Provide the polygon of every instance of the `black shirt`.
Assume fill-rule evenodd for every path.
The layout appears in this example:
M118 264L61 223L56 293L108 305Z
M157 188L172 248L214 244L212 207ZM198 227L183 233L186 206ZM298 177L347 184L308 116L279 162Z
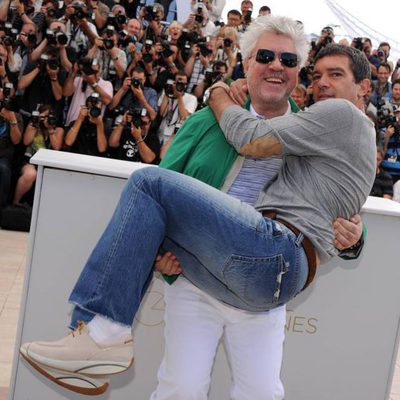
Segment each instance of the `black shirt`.
M122 133L119 146L116 152L116 158L122 160L128 161L143 162L139 151L138 146L130 131L130 127L125 127ZM144 139L145 144L154 152L156 156L154 160L151 164L157 164L160 162L159 155L161 146L157 134L150 130Z

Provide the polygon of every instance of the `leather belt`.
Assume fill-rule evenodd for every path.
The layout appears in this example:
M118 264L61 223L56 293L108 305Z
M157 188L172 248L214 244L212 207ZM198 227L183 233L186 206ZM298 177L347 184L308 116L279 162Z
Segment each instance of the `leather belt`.
M305 252L307 258L308 264L308 274L306 282L302 290L306 289L311 283L314 279L316 274L317 264L316 260L317 260L315 251L313 246L310 240L304 235L304 237L302 242L302 246ZM301 233L298 229L286 221L281 219L277 218L277 213L274 211L265 210L261 212L263 216L270 219L275 220L285 226L289 229L297 236Z

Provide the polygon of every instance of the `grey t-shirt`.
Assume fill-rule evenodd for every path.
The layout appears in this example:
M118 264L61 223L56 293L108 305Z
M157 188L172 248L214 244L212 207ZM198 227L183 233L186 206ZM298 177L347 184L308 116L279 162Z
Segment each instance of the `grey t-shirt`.
M275 210L279 217L295 226L310 239L319 255L322 264L337 254L333 244L334 237L332 226L333 221L340 216L347 219L360 212L361 208L369 194L375 178L376 149L375 144L375 131L372 122L349 101L341 99L330 99L316 103L306 111L267 120L260 120L238 106L233 106L226 109L221 118L220 125L230 143L239 151L243 145L261 136L272 135L281 142L283 158L282 166L275 179L264 187L256 203L256 210Z

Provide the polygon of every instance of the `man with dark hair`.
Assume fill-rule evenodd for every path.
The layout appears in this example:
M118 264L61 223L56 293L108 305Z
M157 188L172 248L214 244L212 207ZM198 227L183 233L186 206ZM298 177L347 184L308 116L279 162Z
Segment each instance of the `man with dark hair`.
M176 75L174 80L168 80L160 97L158 102L159 114L161 122L158 131L159 140L163 144L165 144L173 138L177 130L186 119L187 117L195 112L197 105L197 98L193 95L186 92L188 82L188 78L185 72L181 70ZM162 150L165 152L166 148Z
M271 8L265 5L263 6L261 6L259 10L259 16L263 16L272 14L271 13Z
M396 106L396 107L400 107L400 79L398 79L393 81L391 86L392 88L392 93L390 101L390 103Z
M240 26L241 24L242 15L238 10L232 9L234 10L230 10L227 15L227 22L226 26L234 27L236 28Z
M126 77L121 87L112 99L112 100L108 108L113 109L119 105L120 105L126 109L129 106L139 108L144 108L146 109L151 120L155 119L158 108L157 103L157 92L152 88L144 86L146 81L146 76L144 70L140 67L135 67L132 72L131 77Z
M379 65L377 72L377 79L374 83L375 85L375 89L371 96L371 102L376 106L380 99L390 99L391 95L391 86L389 80L391 73L391 68L389 63L384 62Z

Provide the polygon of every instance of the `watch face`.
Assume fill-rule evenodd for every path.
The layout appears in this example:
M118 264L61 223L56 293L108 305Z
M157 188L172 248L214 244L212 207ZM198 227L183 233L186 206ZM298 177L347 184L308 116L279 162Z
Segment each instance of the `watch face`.
M208 89L204 92L203 99L204 104L208 105L208 104L210 97L211 92L210 89Z

